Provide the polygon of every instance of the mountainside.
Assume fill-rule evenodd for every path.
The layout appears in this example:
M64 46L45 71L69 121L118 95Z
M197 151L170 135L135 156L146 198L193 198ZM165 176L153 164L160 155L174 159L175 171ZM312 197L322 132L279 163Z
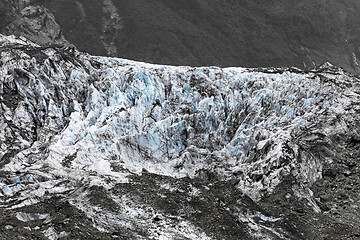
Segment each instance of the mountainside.
M360 130L360 82L358 78L330 64L308 71L292 68L257 68L179 67L149 64L116 58L96 57L79 52L72 47L40 46L26 39L0 35L0 160L0 226L2 239L258 239L360 239L360 220L358 216L360 204L359 186Z
M359 72L358 58L359 58L360 31L358 23L360 19L360 2L356 0L330 0L306 1L287 0L265 1L244 0L240 1L210 0L157 0L153 1L141 0L134 1L90 0L6 0L0 7L0 12L6 12L11 3L21 9L29 4L35 6L39 4L43 12L49 11L50 17L54 14L57 25L58 23L66 39L77 46L79 50L98 55L105 55L156 63L176 65L206 66L213 65L220 66L269 67L295 66L306 69L311 69L328 61L351 72ZM12 24L13 26L2 32L6 34L20 33L30 35L27 30ZM56 28L55 23L52 27L48 24L51 29ZM2 20L0 24L4 25L6 21ZM44 36L39 36L41 42Z

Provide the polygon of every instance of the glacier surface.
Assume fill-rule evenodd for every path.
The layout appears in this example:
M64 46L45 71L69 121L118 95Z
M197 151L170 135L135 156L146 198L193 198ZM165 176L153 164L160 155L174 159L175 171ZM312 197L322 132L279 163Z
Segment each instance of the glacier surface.
M110 189L117 184L129 182L128 176L147 172L177 178L193 178L210 179L214 177L222 181L228 181L255 201L259 201L265 193L270 193L289 174L304 183L293 191L301 198L307 199L315 211L321 211L313 200L309 187L322 177L323 161L330 161L335 153L330 149L325 149L325 157L320 160L305 149L303 144L337 132L358 136L357 127L352 129L349 122L359 122L359 80L330 65L307 73L292 69L258 69L203 67L177 67L142 63L123 59L92 56L70 48L44 48L24 39L11 36L1 36L0 86L1 104L0 131L0 155L2 171L13 173L11 182L0 181L1 196L21 195L13 208L18 208L36 203L48 195L75 190L74 182ZM205 234L190 226L184 237L207 239ZM48 215L22 213L16 216L22 221L30 221L34 218L48 218ZM73 204L81 209L92 209L85 202L73 200ZM275 222L278 218L266 217L258 213L261 219ZM94 209L89 214L94 218L100 214ZM306 131L317 125L317 132ZM164 229L163 239L170 238ZM116 218L110 221L120 222Z

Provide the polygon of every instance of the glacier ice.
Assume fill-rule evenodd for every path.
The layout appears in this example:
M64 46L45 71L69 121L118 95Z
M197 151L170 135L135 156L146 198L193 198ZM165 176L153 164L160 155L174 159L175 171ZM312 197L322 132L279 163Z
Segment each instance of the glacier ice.
M174 236L205 239L210 237L186 218L158 212L150 205L133 203L128 194L114 194L120 189L126 192L126 184L133 184L134 176L141 175L144 184L156 177L161 200L186 191L167 179L182 178L183 182L192 180L194 184L198 179L227 181L256 201L275 189L288 175L298 180L286 196L304 199L317 213L321 210L309 187L324 175L324 163L331 162L339 153L326 144L318 144L317 149L312 149L314 141L331 143L333 135L345 135L355 139L359 138L360 86L359 79L330 65L307 72L291 69L262 69L174 66L156 65L115 58L92 56L70 48L52 47L41 47L23 38L0 35L0 168L0 207L9 210L19 209L14 217L24 222L36 220L52 221L53 213L28 212L27 207L45 202L53 196L65 196L70 205L84 211L100 232L115 231L117 227L124 226L134 231L138 228L147 229L151 237L168 239ZM269 228L264 225L284 221L259 210L247 211L225 209L251 228L253 235L261 239L265 231L282 237L283 230ZM189 185L189 197L201 199L212 186ZM60 232L51 226L41 230L48 238L67 236L69 232ZM107 193L100 192L104 200L101 207L89 200L89 196L98 194L94 189L105 189ZM107 204L121 207L116 212L106 209ZM37 53L45 56L38 60ZM168 227L175 222L177 227ZM153 222L156 215L158 223Z
M1 142L1 156L9 156L10 152L15 153L4 169L21 171L28 168L28 164L33 164L29 169L49 168L51 173L62 176L68 174L76 176L79 171L86 173L94 171L105 176L115 176L114 169L117 165L139 175L145 169L150 172L177 177L197 177L205 170L217 173L222 180L230 179L235 173L242 172L238 185L256 200L260 190L270 190L279 183L279 179L292 171L298 171L312 182L321 177L320 164L298 162L299 149L292 139L303 130L314 124L323 116L330 120L345 113L359 95L354 91L355 87L342 87L359 84L345 74L325 73L329 80L325 81L314 72L296 73L286 70L274 73L265 73L254 69L203 67L177 67L147 64L116 58L97 57L68 50L67 55L55 49L44 50L48 59L38 63L35 58L28 55L22 48L36 49L40 46L12 37L2 36L0 42L2 48L12 43L22 47L1 53L0 91L2 95ZM39 154L37 148L48 145L49 153ZM11 91L18 92L18 97L12 100L6 94ZM8 126L16 126L17 132L8 132ZM34 134L27 136L22 134L25 130ZM316 168L305 168L310 164ZM10 104L17 101L16 107Z

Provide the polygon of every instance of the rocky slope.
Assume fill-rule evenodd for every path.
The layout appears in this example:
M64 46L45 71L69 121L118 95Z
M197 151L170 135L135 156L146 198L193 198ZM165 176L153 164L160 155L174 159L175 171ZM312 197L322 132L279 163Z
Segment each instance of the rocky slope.
M42 45L50 45L54 44L67 45L71 45L65 40L60 27L57 23L54 17L48 9L41 5L34 4L34 1L24 0L3 0L0 4L0 32L8 35L12 34L25 37Z
M217 66L269 67L295 66L306 69L311 69L326 62L330 62L352 72L359 72L358 64L360 31L358 26L360 6L359 0L320 0L316 1L308 0L303 1L289 0L263 1L246 0L240 1L210 0L190 0L184 1L172 0L138 1L110 0L10 0L17 6L23 7L29 4L36 7L39 3L42 14L37 21L41 21L45 13L52 12L66 38L81 50L97 55L105 55L156 63L176 65ZM14 24L6 34L17 33L26 33L29 37L26 24ZM49 27L58 33L51 14ZM0 4L0 11L6 12L10 3Z
M204 67L198 68L155 65L115 58L97 57L82 53L71 47L41 46L22 38L1 36L0 87L0 183L1 239L248 239L358 239L360 235L359 207L360 109L360 83L359 79L329 64L307 72L294 68L263 68L255 69Z

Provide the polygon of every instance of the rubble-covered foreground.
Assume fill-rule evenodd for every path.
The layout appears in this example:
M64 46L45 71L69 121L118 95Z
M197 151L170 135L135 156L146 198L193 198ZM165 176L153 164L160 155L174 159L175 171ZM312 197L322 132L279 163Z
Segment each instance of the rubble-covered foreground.
M24 39L0 35L1 60L0 65L0 189L0 236L5 239L172 239L360 239L360 174L360 80L329 64L308 72L297 69L255 69L204 67L200 68L153 65L121 59L91 56L72 49L55 46L41 47Z

